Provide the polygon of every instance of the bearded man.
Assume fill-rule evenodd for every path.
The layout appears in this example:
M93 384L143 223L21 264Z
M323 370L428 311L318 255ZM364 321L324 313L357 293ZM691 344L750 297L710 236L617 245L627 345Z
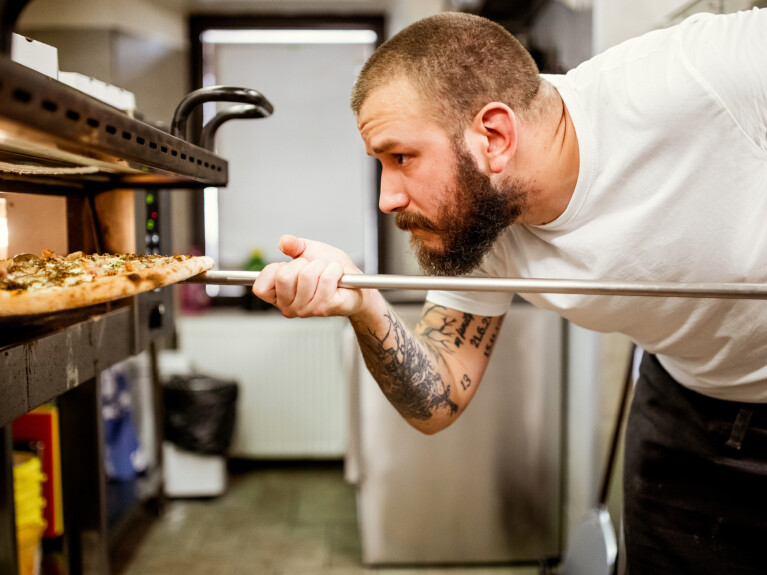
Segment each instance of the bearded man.
M447 12L419 21L384 43L363 67L352 93L352 106L367 152L382 162L380 209L395 214L398 227L409 232L420 263L431 274L686 282L767 282L767 82L767 9L727 15L697 15L670 29L655 31L612 48L564 75L541 75L523 47L499 25L475 16ZM531 294L523 297L590 330L624 332L645 351L627 432L624 488L627 564L630 575L764 573L762 550L767 528L767 305L756 301L545 294ZM368 368L389 400L409 423L428 434L450 425L467 406L478 387L512 295L504 293L429 292L420 322L412 332L405 328L378 291L339 289L341 275L360 272L345 254L328 245L284 235L280 249L294 260L266 267L252 291L290 317L342 315L350 318ZM463 345L457 327L484 335L480 346Z

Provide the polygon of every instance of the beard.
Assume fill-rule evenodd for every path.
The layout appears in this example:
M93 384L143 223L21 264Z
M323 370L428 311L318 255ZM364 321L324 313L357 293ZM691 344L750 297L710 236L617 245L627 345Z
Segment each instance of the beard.
M403 212L395 215L396 226L405 231L419 229L437 234L441 240L441 246L434 248L427 247L424 242L412 236L410 242L419 265L425 273L440 276L465 275L478 267L501 233L521 215L526 208L529 186L521 180L508 180L496 188L487 175L480 171L473 158L463 146L456 150L457 176L448 197L452 197L452 202L446 202L440 207L435 222L419 214Z

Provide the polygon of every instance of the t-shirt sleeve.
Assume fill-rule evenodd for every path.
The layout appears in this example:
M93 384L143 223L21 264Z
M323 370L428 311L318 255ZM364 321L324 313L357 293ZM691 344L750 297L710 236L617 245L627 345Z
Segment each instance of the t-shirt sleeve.
M426 300L432 303L451 309L482 316L499 316L505 314L508 310L513 294L509 292L480 292L458 291L442 291L432 290L427 293ZM501 242L497 242L491 250L480 267L474 272L469 275L472 277L508 277L508 261L506 257L505 250Z
M763 151L767 153L767 9L755 9L724 15L699 14L688 19L683 26L682 42L687 59L693 70L715 98L719 99L745 135Z

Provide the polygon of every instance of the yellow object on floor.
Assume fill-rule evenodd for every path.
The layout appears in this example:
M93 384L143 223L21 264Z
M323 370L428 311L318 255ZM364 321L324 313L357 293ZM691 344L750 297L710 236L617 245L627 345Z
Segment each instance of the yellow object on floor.
M42 494L42 484L46 477L42 472L40 459L32 454L16 452L14 456L14 502L16 510L17 545L19 575L36 575L40 574L41 552L41 539L47 523L43 518L43 510L46 504Z

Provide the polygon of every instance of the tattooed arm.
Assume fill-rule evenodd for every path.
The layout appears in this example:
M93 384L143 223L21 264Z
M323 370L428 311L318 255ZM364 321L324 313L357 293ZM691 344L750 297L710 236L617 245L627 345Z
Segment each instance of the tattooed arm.
M387 397L409 423L425 433L433 433L451 424L465 408L479 385L503 317L481 317L429 304L425 306L419 324L410 331L395 314L378 291L339 288L338 283L344 273L360 273L346 254L329 245L285 235L280 242L280 249L294 260L269 265L261 272L253 287L254 294L277 307L285 317L304 317L338 315L349 317L357 335L367 366Z
M434 433L450 425L464 410L475 393L484 372L504 316L494 317L477 316L438 306L427 302L423 309L419 324L410 331L385 302L376 317L368 314L350 317L358 339L367 367L391 403L412 426L425 433Z

